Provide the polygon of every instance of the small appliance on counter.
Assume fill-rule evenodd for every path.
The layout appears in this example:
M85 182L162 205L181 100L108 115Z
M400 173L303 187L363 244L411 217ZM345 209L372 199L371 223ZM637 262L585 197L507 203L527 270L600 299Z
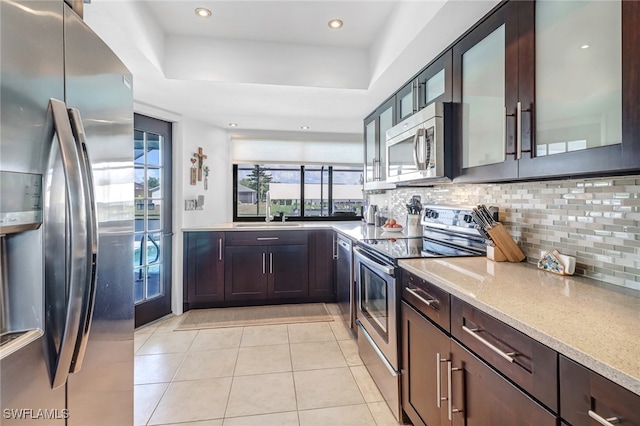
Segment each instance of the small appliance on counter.
M366 223L371 225L375 225L376 215L378 211L378 206L373 204L369 205L366 211L365 219Z

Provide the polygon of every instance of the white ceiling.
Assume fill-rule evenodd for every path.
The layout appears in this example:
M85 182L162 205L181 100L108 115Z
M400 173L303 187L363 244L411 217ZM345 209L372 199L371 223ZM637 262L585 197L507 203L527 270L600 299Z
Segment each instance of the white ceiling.
M388 0L318 1L296 0L281 1L209 0L195 1L167 0L92 0L84 9L84 20L101 36L132 71L134 78L134 95L136 102L229 129L229 123L237 123L234 134L248 134L301 132L301 126L309 126L312 133L360 136L362 132L362 119L495 5L500 0ZM208 7L214 15L207 19L196 17L195 7ZM343 29L331 30L326 23L335 17L344 21Z

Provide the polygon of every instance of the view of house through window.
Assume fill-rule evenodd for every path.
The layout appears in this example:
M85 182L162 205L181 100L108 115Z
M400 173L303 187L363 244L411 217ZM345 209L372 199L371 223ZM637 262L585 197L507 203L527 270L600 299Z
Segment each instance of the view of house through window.
M360 217L363 203L362 182L362 167L334 166L310 166L276 165L269 164L261 165L242 164L234 166L235 192L234 219L265 218L267 210L267 203L270 199L271 215L278 219L283 215L289 218Z

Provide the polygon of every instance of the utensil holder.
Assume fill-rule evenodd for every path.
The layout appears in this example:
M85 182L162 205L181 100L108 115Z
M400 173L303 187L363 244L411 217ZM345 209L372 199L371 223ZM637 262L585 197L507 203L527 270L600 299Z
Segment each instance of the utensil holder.
M422 236L423 233L422 226L420 222L421 215L407 214L407 220L406 227L408 236Z

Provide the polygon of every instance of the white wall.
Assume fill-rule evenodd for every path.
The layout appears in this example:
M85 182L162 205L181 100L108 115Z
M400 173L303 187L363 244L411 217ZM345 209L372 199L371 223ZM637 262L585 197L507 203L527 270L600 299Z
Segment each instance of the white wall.
M230 137L225 130L170 112L139 103L135 103L134 108L135 112L173 123L172 147L173 185L173 199L172 208L173 212L172 281L172 312L177 315L182 314L183 288L183 240L182 229L203 226L232 221L232 172L230 154ZM208 156L204 163L210 167L208 190L204 190L203 181L197 182L195 186L190 185L190 160L199 147L203 147L203 153ZM184 211L185 199L195 199L199 195L204 195L205 201L203 210Z

